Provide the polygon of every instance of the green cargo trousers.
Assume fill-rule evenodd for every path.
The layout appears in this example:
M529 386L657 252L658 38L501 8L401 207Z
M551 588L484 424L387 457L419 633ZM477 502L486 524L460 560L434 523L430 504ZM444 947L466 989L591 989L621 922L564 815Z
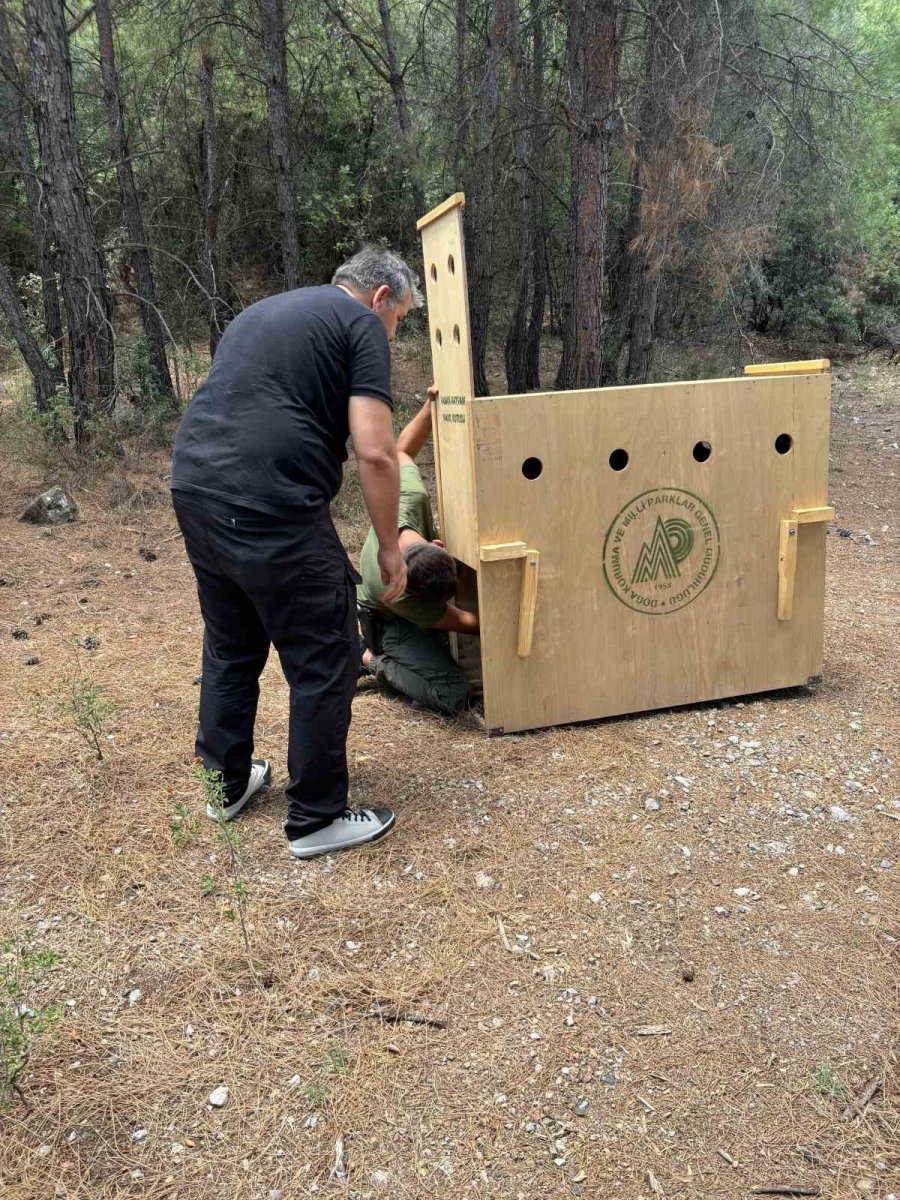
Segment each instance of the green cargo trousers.
M468 682L451 654L447 635L437 630L418 628L406 620L389 618L360 606L360 618L366 643L373 652L370 668L376 679L413 701L453 716L465 707L469 692Z

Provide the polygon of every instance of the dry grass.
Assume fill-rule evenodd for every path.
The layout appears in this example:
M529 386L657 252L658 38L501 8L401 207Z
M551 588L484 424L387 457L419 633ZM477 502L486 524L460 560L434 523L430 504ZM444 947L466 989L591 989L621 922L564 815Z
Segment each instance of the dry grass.
M43 480L27 464L5 462L0 531L0 733L7 785L2 811L1 933L28 930L62 957L38 1000L72 1001L59 1028L39 1049L24 1081L33 1111L16 1108L3 1119L0 1159L4 1198L157 1198L350 1197L679 1197L726 1200L768 1183L816 1186L829 1198L900 1194L897 1052L900 838L897 756L898 374L858 369L838 381L832 494L848 538L830 537L826 672L820 688L490 741L471 726L423 714L376 690L359 694L349 744L356 799L395 805L400 819L396 835L371 851L302 866L287 859L280 827L284 798L277 786L241 822L257 988L236 925L226 918L225 855L205 817L176 845L169 824L177 804L201 812L191 768L200 631L192 580L165 498L166 457L148 452L101 478L74 479L83 519L50 535L14 522L18 507ZM98 763L50 700L71 675L92 679L117 703ZM265 674L257 746L283 770L287 692L274 662ZM845 1100L877 1077L882 1087L860 1117L844 1120ZM401 380L420 380L421 347L402 349ZM223 1082L231 1091L224 1110L209 1108L207 1095ZM373 1016L377 1007L432 1020L429 1024ZM347 1172L330 1178L339 1137ZM343 528L350 545L359 544L359 521ZM95 652L76 645L88 633L101 641ZM644 1026L666 1026L669 1035L640 1036ZM853 819L836 823L831 806L840 804ZM11 640L13 626L28 628L28 642Z

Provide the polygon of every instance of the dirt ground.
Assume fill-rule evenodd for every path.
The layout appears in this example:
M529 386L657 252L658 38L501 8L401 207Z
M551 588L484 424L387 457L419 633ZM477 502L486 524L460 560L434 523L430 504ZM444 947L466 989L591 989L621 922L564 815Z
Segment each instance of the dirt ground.
M77 523L50 532L18 524L14 518L30 494L54 479L8 448L0 465L0 736L6 785L0 807L0 935L26 934L60 958L29 1006L62 1005L63 1018L37 1046L21 1081L31 1110L16 1102L0 1124L0 1176L4 1200L141 1196L182 1200L292 1200L308 1196L533 1200L673 1197L730 1200L773 1185L831 1198L900 1196L898 1041L900 943L897 614L900 573L900 370L864 360L837 370L824 677L817 687L488 741L468 719L448 723L375 689L358 694L349 744L354 800L395 806L398 830L378 848L303 865L288 859L282 831L287 692L274 660L264 675L257 750L276 762L276 786L239 822L251 954L231 918L226 853L203 809L191 768L201 630L190 571L167 502L165 452L144 447L99 476L64 475L82 511ZM79 737L64 699L72 680L97 684L116 706L101 731L102 762ZM422 384L420 351L407 349L399 372L407 394ZM359 545L359 518L341 522L349 544ZM220 1086L229 1089L224 1108L207 1103ZM352 487L338 511L353 519Z

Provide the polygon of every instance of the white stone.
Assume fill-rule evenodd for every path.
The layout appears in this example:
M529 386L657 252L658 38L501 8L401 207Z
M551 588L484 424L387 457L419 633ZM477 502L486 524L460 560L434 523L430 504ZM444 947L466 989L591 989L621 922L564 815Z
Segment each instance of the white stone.
M229 1097L229 1088L225 1085L221 1085L212 1091L208 1097L208 1101L211 1106L218 1108L222 1108L228 1103Z
M850 821L853 819L850 813L842 807L838 805L834 805L829 808L829 813L833 820L840 822Z

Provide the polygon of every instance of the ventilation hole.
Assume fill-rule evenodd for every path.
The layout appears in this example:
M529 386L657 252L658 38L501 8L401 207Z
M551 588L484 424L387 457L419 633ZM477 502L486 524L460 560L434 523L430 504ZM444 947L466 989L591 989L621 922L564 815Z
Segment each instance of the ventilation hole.
M543 464L539 458L535 457L529 457L522 463L522 472L526 479L535 480L542 474Z
M712 452L712 448L709 442L703 440L697 442L692 449L693 457L698 463L706 462L710 457Z
M785 455L791 451L793 444L793 440L792 436L786 433L781 433L775 440L774 446L777 453L781 455Z
M437 278L437 272L436 265L432 263L430 270L431 277L434 282Z
M454 325L453 330L453 336L454 340L458 345L460 342L460 330L458 325Z
M442 334L439 328L435 330L435 339L439 347L442 345Z
M619 448L613 451L609 457L609 466L615 471L622 471L628 466L629 460L629 455L626 450Z
M455 261L452 254L448 256L448 270L451 275L455 274Z

